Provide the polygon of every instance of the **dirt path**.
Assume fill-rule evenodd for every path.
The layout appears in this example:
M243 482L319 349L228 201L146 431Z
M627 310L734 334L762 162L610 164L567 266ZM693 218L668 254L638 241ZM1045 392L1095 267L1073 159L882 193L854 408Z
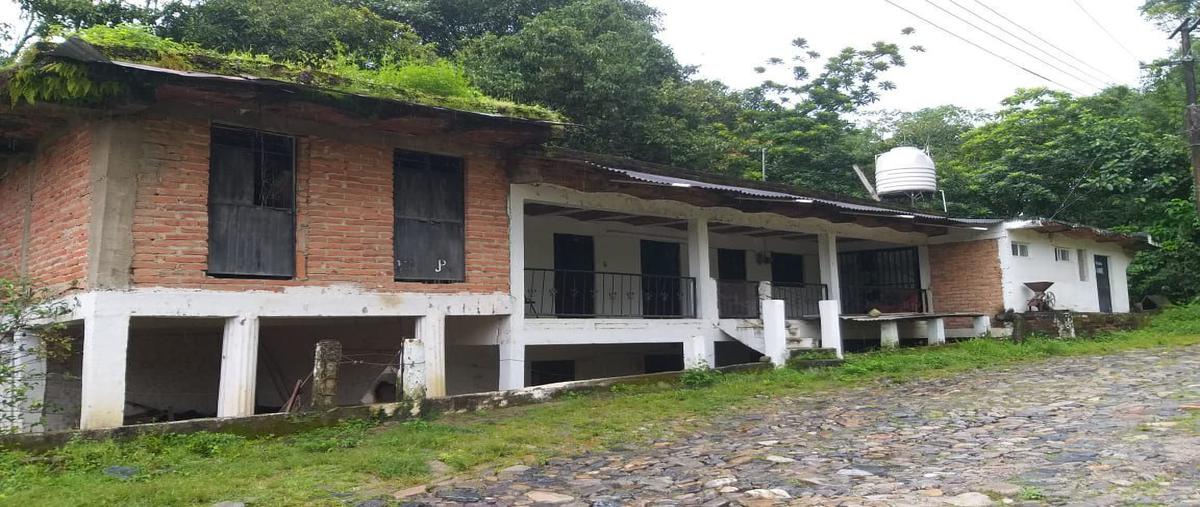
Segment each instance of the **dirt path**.
M1068 358L966 374L957 377L841 391L819 397L782 398L759 410L717 419L700 432L642 448L629 448L556 460L540 468L515 467L440 485L433 492L402 498L407 505L467 504L477 502L505 505L550 504L604 506L631 505L977 505L1003 504L1140 505L1200 505L1200 414L1186 408L1200 403L1200 346L1169 350L1146 350L1105 357Z

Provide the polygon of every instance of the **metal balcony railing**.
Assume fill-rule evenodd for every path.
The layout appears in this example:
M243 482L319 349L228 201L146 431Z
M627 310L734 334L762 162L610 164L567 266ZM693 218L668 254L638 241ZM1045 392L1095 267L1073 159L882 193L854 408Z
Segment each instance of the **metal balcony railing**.
M696 318L696 283L693 277L650 275L591 271L543 269L531 268L525 270L526 318L558 317L563 318Z
M768 294L763 294L761 286L763 282L734 280L718 280L718 308L720 318L759 318L761 313L760 300ZM819 301L828 298L828 287L822 284L788 283L779 282L770 284L770 298L784 301L786 318L800 318L819 314Z

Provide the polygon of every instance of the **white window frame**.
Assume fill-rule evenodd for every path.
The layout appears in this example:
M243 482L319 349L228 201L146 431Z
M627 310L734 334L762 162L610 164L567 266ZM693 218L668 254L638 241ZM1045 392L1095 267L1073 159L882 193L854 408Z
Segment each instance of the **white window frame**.
M1055 260L1061 262L1071 262L1071 250L1067 248L1058 247L1054 247L1055 255Z
M1011 252L1014 257L1023 257L1027 258L1030 257L1030 247L1029 243L1019 242L1011 242Z

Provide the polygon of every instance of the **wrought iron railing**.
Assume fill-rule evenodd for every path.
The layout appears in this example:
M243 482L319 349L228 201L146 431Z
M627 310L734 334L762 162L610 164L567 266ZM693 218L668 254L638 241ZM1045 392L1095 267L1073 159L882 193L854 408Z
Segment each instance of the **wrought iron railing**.
M760 314L759 282L755 281L733 280L717 280L718 313L720 318L737 319L747 319L758 318Z
M576 318L596 317L617 318L696 318L696 280L690 277L649 275L591 271L543 269L525 269L526 317L533 318L545 317Z
M761 282L755 281L727 280L717 280L719 318L759 318L761 314L760 301L764 295L760 291ZM771 283L770 298L785 301L785 316L790 319L819 315L819 301L828 298L828 287L822 284L786 283L785 282Z
M883 313L925 313L929 308L927 290L919 288L877 285L843 285L841 289L842 309L843 314L865 314L873 310L877 310Z
M820 315L819 302L828 298L828 286L824 284L813 284L774 282L771 287L773 299L785 301L785 316L789 319Z

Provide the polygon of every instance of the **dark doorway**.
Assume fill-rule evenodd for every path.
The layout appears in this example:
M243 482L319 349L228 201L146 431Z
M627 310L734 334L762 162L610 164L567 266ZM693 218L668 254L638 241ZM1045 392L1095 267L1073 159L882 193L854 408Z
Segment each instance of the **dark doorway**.
M1108 256L1094 255L1094 261L1098 294L1099 300L1100 311L1104 313L1111 313L1113 310L1112 306L1111 291L1109 269L1109 260Z
M804 283L804 264L802 255L782 253L771 253L771 259L772 281L779 283L788 283L799 284Z
M531 361L530 366L531 375L530 382L531 386L543 385L552 383L572 381L576 379L575 360L552 360L550 361Z
M594 314L595 302L594 245L592 236L562 234L554 234L555 294L554 292L555 312L556 316L590 316Z
M747 279L746 250L728 249L718 249L718 279L722 280L739 281L744 281Z
M684 370L684 362L681 354L653 354L644 356L644 372L648 374L653 373L681 371Z
M642 302L644 316L679 316L682 312L680 245L676 243L641 240Z

